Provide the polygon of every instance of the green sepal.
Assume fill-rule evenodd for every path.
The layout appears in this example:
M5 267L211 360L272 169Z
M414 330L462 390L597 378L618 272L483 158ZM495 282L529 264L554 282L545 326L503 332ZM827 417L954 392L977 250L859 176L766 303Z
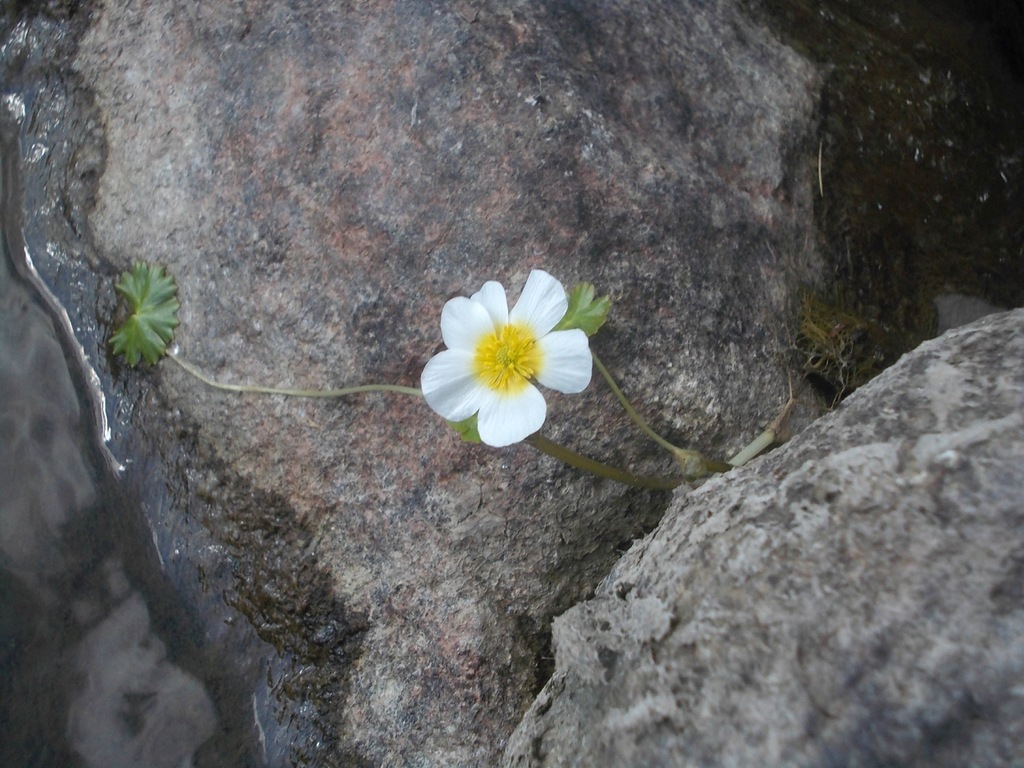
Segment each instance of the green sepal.
M128 364L134 366L142 359L154 365L166 351L178 323L177 312L180 306L176 297L178 289L174 278L164 272L162 267L136 261L131 270L122 274L115 288L129 302L131 314L111 338L113 353L124 355Z
M447 422L459 435L462 441L472 443L482 443L478 430L478 414L474 414L466 419L458 422L450 421Z
M595 286L589 283L580 283L573 288L568 297L568 307L566 313L553 330L582 329L588 337L594 335L605 322L611 307L611 301L608 295L595 299Z

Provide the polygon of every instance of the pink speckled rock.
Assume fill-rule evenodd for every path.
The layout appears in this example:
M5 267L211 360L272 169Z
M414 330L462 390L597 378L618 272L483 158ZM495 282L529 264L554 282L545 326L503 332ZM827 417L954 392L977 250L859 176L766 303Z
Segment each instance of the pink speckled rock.
M500 279L515 297L531 268L543 267L568 285L586 279L614 298L613 316L593 344L655 427L677 441L722 457L751 439L787 399L787 374L780 364L796 285L811 279L809 179L816 71L744 14L735 0L706 3L578 3L268 2L184 4L161 0L146 4L102 3L77 53L76 68L95 96L109 148L89 224L105 258L122 265L140 257L165 264L181 287L180 353L224 381L313 388L379 381L416 386L422 365L440 345L439 312L446 299ZM549 620L589 593L624 546L655 523L670 499L582 475L524 446L499 451L464 444L418 399L380 394L334 402L230 395L208 389L165 362L153 384L195 454L183 460L193 515L246 521L275 533L233 540L219 557L253 587L268 584L266 600L300 615L311 599L302 579L286 579L281 571L326 573L332 594L356 617L335 695L307 702L332 743L374 765L487 765L495 763L510 733L550 671ZM672 472L671 462L637 434L598 379L580 396L550 396L547 433L585 452L647 472ZM261 570L238 566L278 541L291 553ZM317 764L341 759L324 745ZM321 635L300 621L290 631Z

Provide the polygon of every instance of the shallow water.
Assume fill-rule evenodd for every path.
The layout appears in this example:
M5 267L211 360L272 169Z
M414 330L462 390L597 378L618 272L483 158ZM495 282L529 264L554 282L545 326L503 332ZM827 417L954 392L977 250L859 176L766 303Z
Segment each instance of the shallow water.
M0 328L5 344L0 349L0 538L11 542L0 549L0 767L108 765L282 766L353 765L359 761L339 746L326 712L344 698L344 671L357 652L362 623L333 598L328 577L307 554L311 536L284 500L256 492L198 444L198 426L161 399L161 366L127 370L109 354L110 324L118 311L116 276L137 254L108 254L90 238L88 220L106 149L101 117L72 71L77 16L22 15L12 21L0 3L0 155L4 169L0 225L6 250L0 260ZM191 754L209 724L211 704L214 720L211 735Z
M7 152L4 157L3 256L0 272L0 516L0 765L185 766L218 726L216 710L204 684L175 660L177 650L167 639L183 626L183 617L168 612L169 600L151 592L159 574L159 562L142 520L117 487L113 459L100 445L94 415L103 412L88 400L86 383L91 377L64 331L61 313L35 283L25 248L11 228L11 170Z
M268 707L267 685L247 685L211 652L211 622L224 622L228 611L204 619L178 595L181 578L165 566L175 555L175 537L163 535L145 508L172 519L177 511L169 500L150 497L148 505L124 483L120 464L107 449L106 413L96 374L91 370L66 313L37 276L21 228L22 189L17 175L20 147L5 121L0 136L2 257L0 261L0 766L152 766L156 767L265 765L258 718ZM7 99L6 108L18 112L18 104Z

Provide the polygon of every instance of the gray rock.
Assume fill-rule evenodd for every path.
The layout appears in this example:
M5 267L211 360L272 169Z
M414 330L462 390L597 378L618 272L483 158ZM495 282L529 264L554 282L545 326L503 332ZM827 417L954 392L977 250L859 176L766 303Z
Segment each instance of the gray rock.
M181 285L180 352L222 380L317 388L382 380L411 386L440 341L438 318L445 299L499 278L517 292L531 267L544 267L568 284L587 279L615 299L613 317L594 345L656 427L676 441L726 456L755 435L787 398L785 326L798 286L817 275L810 247L810 141L818 78L815 69L746 16L737 0L694 3L275 3L104 3L77 51L76 70L94 95L109 147L89 220L102 263L120 268L140 258L165 264ZM310 672L342 676L330 696L300 696L330 737L375 764L492 765L545 675L549 619L587 594L630 540L657 521L668 498L595 480L521 447L499 452L464 445L418 400L380 396L337 403L224 395L164 363L154 378L148 406L167 407L168 441L196 449L180 459L184 488L171 494L183 511L218 535L219 520L235 520L223 547L189 548L201 568L248 575L240 607L259 613L283 605L281 622L264 621L267 640L289 649L288 632L331 644L331 627L296 617L323 597L302 578L284 578L275 569L324 570L335 595L355 616L346 663ZM604 388L596 383L582 397L550 399L549 433L600 457L645 471L672 472L670 462L638 436ZM266 572L262 551L288 552ZM325 748L314 762L341 760Z
M951 329L962 326L981 318L1005 310L979 298L960 294L943 294L934 299L937 317L937 328L940 335Z
M667 766L700 765L908 766L1019 765L1024 751L1024 449L1024 309L987 318L922 345L786 445L749 466L677 495L657 530L630 549L591 599L574 607L553 623L557 670L519 726L506 752L506 765Z

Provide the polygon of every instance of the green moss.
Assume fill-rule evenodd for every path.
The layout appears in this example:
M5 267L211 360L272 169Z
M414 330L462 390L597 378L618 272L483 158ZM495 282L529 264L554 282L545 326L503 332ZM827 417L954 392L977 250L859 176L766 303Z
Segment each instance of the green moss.
M286 498L261 491L232 473L228 467L215 460L210 463L217 476L229 478L210 495L200 494L208 504L201 521L224 548L225 556L221 566L230 570L234 587L223 592L225 602L245 616L262 640L273 646L286 661L273 684L280 708L278 716L306 741L292 744L294 766L362 766L368 763L344 746L334 721L348 694L350 668L358 659L368 624L366 616L349 608L335 592L329 569L321 565L313 552L313 533L303 524Z
M881 371L888 363L887 349L892 343L880 326L847 310L835 303L829 303L813 293L807 293L802 297L800 311L800 324L797 341L803 369L808 378L833 405Z

